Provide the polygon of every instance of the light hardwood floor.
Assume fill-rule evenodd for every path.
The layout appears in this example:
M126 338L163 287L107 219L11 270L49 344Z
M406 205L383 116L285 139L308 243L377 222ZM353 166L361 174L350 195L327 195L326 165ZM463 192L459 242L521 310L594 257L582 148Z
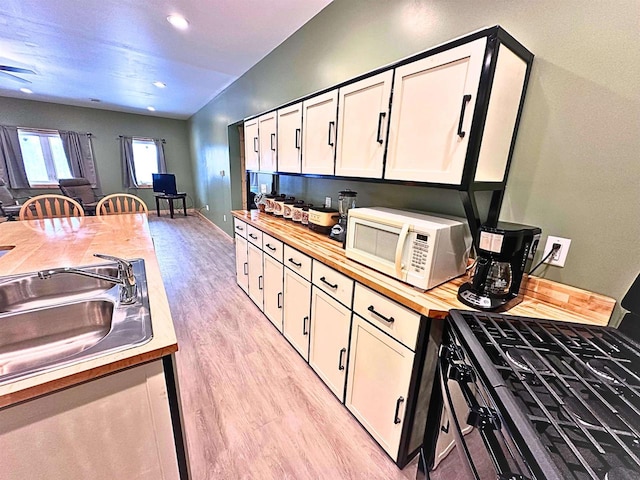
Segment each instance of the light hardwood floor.
M188 450L193 480L218 479L414 479L416 471L416 460L400 472L391 460L341 404L285 339L236 284L234 243L230 237L207 221L197 216L178 216L174 218L149 216L150 225L176 329L180 350L176 355Z

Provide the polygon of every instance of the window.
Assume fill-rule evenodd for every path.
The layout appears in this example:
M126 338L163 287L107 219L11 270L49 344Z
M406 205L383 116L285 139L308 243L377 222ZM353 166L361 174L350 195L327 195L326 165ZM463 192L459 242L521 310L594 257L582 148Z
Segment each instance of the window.
M140 187L147 187L152 185L152 173L159 173L158 156L157 148L154 140L138 138L133 137L132 144L135 170L136 182Z
M69 163L64 151L62 141L57 131L38 130L18 129L19 143L28 180L31 186L52 185L57 184L59 179L73 178L70 168Z

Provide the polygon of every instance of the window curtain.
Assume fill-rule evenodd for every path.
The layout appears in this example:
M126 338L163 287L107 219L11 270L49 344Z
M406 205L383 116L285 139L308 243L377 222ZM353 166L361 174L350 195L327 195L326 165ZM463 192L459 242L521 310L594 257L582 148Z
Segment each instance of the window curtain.
M17 127L9 126L0 126L0 176L9 187L13 189L28 188L30 187L23 161L22 155L19 143L19 139Z
M64 150L68 160L71 172L74 178L85 178L90 181L92 187L99 189L99 181L97 175L91 142L91 134L68 131L58 131L61 138Z
M165 157L164 152L164 145L165 141L161 139L154 139L154 143L156 147L158 167L158 173L166 173L167 169Z
M120 136L120 152L123 176L123 186L126 188L139 188L139 185L137 181L133 151L133 137L124 136ZM166 173L167 170L164 152L164 140L160 139L152 139L156 147L157 157L157 173Z
M133 154L133 137L120 136L120 150L123 178L123 186L126 188L138 188L135 170L135 166Z

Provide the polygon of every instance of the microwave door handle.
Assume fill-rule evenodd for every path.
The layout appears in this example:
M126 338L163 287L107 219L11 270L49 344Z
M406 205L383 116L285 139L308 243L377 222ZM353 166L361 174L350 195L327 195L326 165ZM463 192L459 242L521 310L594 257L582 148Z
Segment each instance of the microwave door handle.
M403 278L402 258L404 250L404 247L408 233L410 228L409 224L405 223L402 227L399 235L398 242L396 247L395 256L395 265L396 275L399 279Z

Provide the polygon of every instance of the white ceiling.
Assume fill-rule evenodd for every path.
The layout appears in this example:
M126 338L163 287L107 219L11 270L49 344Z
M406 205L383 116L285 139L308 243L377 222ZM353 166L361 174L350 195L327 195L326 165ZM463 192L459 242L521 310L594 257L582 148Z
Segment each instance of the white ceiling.
M16 74L33 82L27 85L0 74L0 96L13 97L175 118L188 118L326 6L330 0L23 0L1 0L0 5L0 63L35 70L36 75ZM180 13L190 21L190 27L184 31L177 30L166 21L167 15ZM151 84L159 80L168 85L161 90ZM35 93L26 95L18 90L22 87L30 88ZM157 108L153 114L147 111L148 105ZM100 99L99 104L89 99Z

